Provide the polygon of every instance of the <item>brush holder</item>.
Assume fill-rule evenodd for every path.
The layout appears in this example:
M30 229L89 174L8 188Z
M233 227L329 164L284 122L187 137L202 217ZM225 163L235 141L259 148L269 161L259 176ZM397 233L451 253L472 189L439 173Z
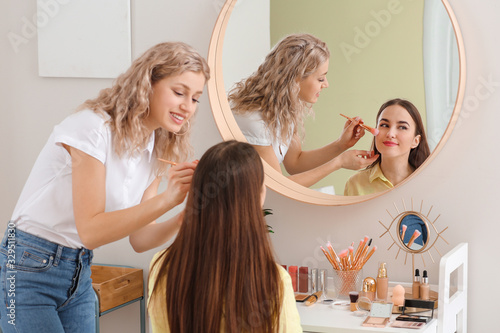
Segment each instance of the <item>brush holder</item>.
M354 291L360 291L362 283L363 278L363 274L362 269L356 270L337 270L333 269L333 281L336 298L338 300L349 300L349 292Z

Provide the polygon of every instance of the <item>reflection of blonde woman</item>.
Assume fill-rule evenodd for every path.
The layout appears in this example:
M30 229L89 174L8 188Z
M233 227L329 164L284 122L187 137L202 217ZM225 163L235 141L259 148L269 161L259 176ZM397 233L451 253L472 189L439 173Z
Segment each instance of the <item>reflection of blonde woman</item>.
M15 275L16 287L15 296L2 291L0 295L1 328L3 332L91 332L95 330L95 296L91 283L92 249L127 237L136 251L140 252L163 244L178 230L181 216L156 224L155 220L183 201L190 184L196 163L183 162L190 151L188 122L195 112L198 100L209 77L209 70L205 61L195 50L183 43L163 43L153 47L133 63L129 70L117 78L112 87L101 91L98 97L83 104L81 110L69 116L55 127L37 160L14 210L11 222L0 248L0 266L2 273L7 269ZM166 173L166 166L157 161L157 156L180 162L168 171L168 190L157 193L161 176ZM9 323L6 305L15 301L15 326ZM1 284L5 287L7 275L3 273Z
M217 144L202 156L195 171L187 200L185 217L176 239L169 248L157 254L153 260L149 281L150 298L148 307L154 332L162 333L169 332L183 333L202 332L302 332L290 276L282 267L276 264L262 211L265 196L264 175L262 162L254 148L246 142L228 141Z
M381 106L376 118L379 134L373 139L373 148L376 154L380 154L379 158L365 170L358 172L347 181L344 195L362 195L375 193L390 189L404 180L427 159L430 153L423 123L419 111L411 102L401 99L394 99L388 101Z
M295 34L286 37L278 43L268 55L255 73L237 84L229 93L229 100L239 126L249 143L253 145L263 159L275 169L281 172L280 164L283 163L292 180L302 185L309 187L332 172L341 168L357 170L371 164L375 159L366 151L348 151L364 134L364 130L359 127L359 120L347 121L339 139L321 148L302 152L301 139L304 119L313 104L317 102L321 91L328 86L327 74L330 54L326 44L314 36L307 34Z

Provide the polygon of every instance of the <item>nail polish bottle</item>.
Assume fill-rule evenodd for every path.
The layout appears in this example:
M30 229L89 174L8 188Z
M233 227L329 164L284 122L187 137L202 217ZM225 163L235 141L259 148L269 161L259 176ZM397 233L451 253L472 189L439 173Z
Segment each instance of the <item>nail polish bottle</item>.
M383 262L380 265L377 280L376 286L377 290L377 299L381 300L385 300L387 299L388 289L388 278L387 273L386 264L387 263Z
M420 297L420 287L421 283L420 282L420 278L419 269L416 269L412 287L412 295L413 299L419 299Z
M428 279L427 272L426 270L423 271L422 282L420 286L420 298L423 300L429 300L430 298L430 287L428 283Z

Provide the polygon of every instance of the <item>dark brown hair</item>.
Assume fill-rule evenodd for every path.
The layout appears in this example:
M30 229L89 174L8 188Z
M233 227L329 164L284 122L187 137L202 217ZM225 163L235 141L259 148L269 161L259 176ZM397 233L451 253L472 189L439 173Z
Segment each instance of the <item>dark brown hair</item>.
M409 113L416 125L415 136L420 135L420 141L417 147L411 149L408 161L411 166L416 169L425 161L430 154L430 150L425 132L425 129L419 112L414 104L407 100L396 98L397 99L392 99L381 105L376 117L376 123L378 127L379 118L382 112L388 107L394 105L398 105L404 108ZM376 154L380 154L375 145L375 136L372 145L372 149ZM381 162L381 155L379 155L378 159L370 165L370 168Z
M278 268L275 262L261 206L261 197L264 175L261 159L253 147L245 142L229 141L212 146L201 158L196 168L187 200L185 218L175 241L152 265L158 272L152 294L156 304L160 302L166 305L169 327L172 332L218 332L222 329L227 332L274 332L278 327L283 291ZM159 284L166 286L164 293Z

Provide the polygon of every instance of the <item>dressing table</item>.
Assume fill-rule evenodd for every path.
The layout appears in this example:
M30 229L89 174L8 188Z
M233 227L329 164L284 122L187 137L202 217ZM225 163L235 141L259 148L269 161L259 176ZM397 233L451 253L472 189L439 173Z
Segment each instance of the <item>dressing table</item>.
M436 317L437 311L435 311L434 319L430 320L422 329L410 329L398 328L390 327L389 323L385 328L367 327L361 325L367 316L356 316L350 309L349 305L326 305L318 302L311 306L307 306L302 303L297 303L297 307L301 320L302 327L304 331L309 333L318 332L326 333L361 332L397 332L434 333L438 332L437 329L438 321ZM392 323L398 315L393 313L390 322Z
M394 328L389 325L384 328L364 327L361 325L366 317L357 317L349 310L349 306L338 306L334 309L329 305L324 305L320 303L309 307L302 304L297 305L301 319L302 327L304 331L310 333L314 332L335 333L347 332L351 333L364 332L398 332L431 333L436 333L438 324L437 318L433 319L421 329L414 329ZM391 323L395 320L396 315L391 316Z
M431 290L439 290L438 309L434 313L434 318L427 323L423 328L417 329L394 328L389 325L384 328L365 327L361 326L366 316L358 317L350 311L349 306L335 305L326 305L318 302L311 306L307 306L301 303L296 303L304 332L313 333L342 333L347 332L351 333L362 332L395 332L434 333L467 332L467 289L468 243L461 243L440 259L439 286L431 286ZM452 274L457 286L451 287ZM396 315L392 314L391 323L395 320Z

